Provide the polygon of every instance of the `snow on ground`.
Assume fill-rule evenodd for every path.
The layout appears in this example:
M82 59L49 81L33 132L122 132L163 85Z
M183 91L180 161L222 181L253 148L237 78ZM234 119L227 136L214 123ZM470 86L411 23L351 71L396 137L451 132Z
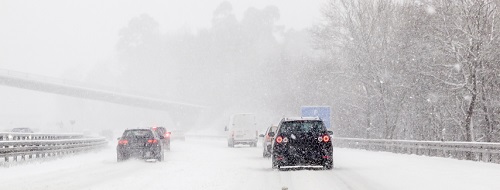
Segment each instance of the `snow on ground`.
M0 168L0 182L2 189L48 189L52 190L65 189L114 189L118 190L137 189L162 189L185 190L198 189L209 190L240 189L244 190L263 189L273 189L280 190L284 185L291 190L314 189L378 189L382 190L421 189L473 189L477 190L500 189L500 165L440 158L346 149L335 149L335 169L330 171L326 170L301 169L297 170L280 171L271 169L270 159L262 158L261 147L254 148L243 146L229 149L224 139L201 139L197 140L188 138L187 142L177 141L172 142L172 151L167 153L165 162L148 162L137 160L132 160L121 163L116 163L116 154L114 144L103 150L45 162L20 165L8 168Z

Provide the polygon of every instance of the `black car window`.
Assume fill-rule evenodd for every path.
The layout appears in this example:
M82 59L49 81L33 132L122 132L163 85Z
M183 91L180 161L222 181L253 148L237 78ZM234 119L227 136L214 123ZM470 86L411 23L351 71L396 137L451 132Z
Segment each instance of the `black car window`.
M161 127L158 127L156 130L157 134L163 136L163 135L166 131L166 129Z
M124 132L123 137L128 138L150 138L154 137L153 133L151 131L147 130L129 130Z
M280 130L279 133L321 133L326 132L326 129L322 121L318 121L314 120L315 121L291 121L283 122L282 125L279 130Z

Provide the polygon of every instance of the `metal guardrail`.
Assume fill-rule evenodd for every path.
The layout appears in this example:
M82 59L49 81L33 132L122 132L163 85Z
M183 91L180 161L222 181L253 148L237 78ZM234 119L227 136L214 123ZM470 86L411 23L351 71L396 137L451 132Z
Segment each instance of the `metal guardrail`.
M344 138L339 138L337 137L332 139L335 147L359 149L363 149L373 151L383 151L396 153L409 154L422 155L434 157L440 157L471 160L496 163L500 163L500 143L469 142L457 142L435 141L422 141L400 140L372 139Z
M1 141L18 140L49 140L66 139L70 139L83 138L83 134L71 133L63 133L59 134L53 133L22 133L4 132L0 132L0 143Z
M459 159L468 159L478 161L496 163L500 163L500 143L468 142L436 141L423 141L401 140L373 139L345 138L337 137L332 137L333 146L341 148L362 149L372 151L380 151L404 154L408 154L423 155L433 157L439 157ZM186 138L222 139L226 139L227 137L223 135L191 134L186 134Z
M17 162L41 158L60 156L98 148L104 146L108 143L104 137L95 138L85 137L81 134L48 134L26 133L0 133L0 165L4 165L11 162Z

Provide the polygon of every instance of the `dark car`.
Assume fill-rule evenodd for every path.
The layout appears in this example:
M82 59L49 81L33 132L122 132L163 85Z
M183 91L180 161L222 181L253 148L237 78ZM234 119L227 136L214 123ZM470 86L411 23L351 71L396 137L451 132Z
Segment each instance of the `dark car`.
M278 126L274 125L273 125L269 127L268 127L265 133L260 135L259 136L264 138L262 143L263 151L263 157L270 157L271 155L272 141L273 143L274 137L273 135L276 133Z
M133 157L133 158L148 159L155 159L158 161L163 161L164 157L163 146L161 142L162 136L158 136L153 130L149 129L126 129L121 137L117 139L119 140L117 147L117 161L123 161Z
M272 167L279 169L284 166L322 166L327 169L333 169L333 151L332 144L329 133L324 124L318 117L301 117L299 118L286 118L282 119L278 127L276 134L270 134L275 137L272 148Z
M169 151L170 150L171 132L169 132L163 127L153 127L152 130L155 131L158 136L163 136L163 139L160 140L162 144L164 149Z

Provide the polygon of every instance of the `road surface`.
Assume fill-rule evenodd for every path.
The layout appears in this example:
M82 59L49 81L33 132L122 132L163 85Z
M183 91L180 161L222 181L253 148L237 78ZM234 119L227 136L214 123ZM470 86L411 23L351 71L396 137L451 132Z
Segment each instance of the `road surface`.
M30 163L0 169L0 184L2 188L11 190L20 189L36 189L59 190L90 189L103 190L114 189L118 190L137 189L208 190L241 190L268 189L279 190L286 186L290 190L328 189L343 190L401 190L444 189L459 190L463 189L488 190L500 190L500 165L495 164L411 155L405 155L389 153L347 149L334 149L335 169L329 170L299 169L295 170L281 171L271 169L271 159L262 158L261 147L240 146L235 148L228 148L224 139L195 139L189 138L185 141L172 141L172 151L167 153L165 162L150 162L135 160L120 163L116 162L115 142L110 142L110 146L102 150L38 163Z

